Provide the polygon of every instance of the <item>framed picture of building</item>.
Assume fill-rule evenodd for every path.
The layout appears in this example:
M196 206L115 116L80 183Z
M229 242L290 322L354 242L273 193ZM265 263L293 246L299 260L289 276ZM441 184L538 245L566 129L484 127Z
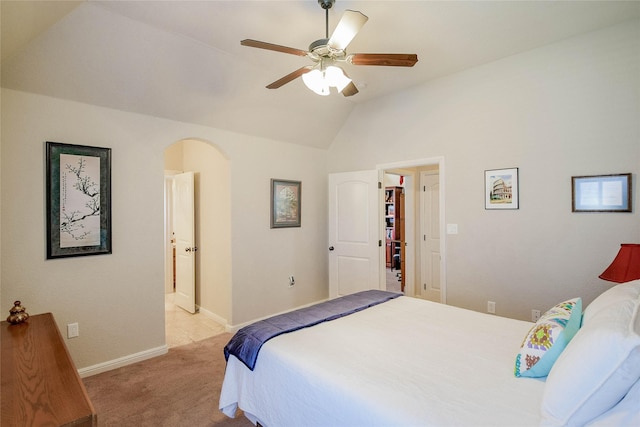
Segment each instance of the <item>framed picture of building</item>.
M485 209L492 210L519 209L518 176L518 168L509 168L503 169L485 170Z

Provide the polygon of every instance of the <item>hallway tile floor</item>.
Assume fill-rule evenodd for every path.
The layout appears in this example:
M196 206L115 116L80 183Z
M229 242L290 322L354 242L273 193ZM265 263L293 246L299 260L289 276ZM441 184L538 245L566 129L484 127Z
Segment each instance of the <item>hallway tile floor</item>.
M174 293L170 293L165 295L165 320L166 342L168 348L189 344L225 332L224 326L207 317L201 313L192 314L178 307L174 303Z

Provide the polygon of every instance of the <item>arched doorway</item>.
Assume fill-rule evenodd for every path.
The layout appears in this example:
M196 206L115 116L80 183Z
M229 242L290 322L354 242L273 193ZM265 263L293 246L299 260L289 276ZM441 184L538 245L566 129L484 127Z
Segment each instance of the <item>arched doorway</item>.
M164 153L165 183L165 295L174 291L174 255L172 241L172 225L175 215L172 206L171 183L173 174L189 171L194 173L194 205L195 243L198 251L194 253L195 259L195 302L199 316L215 322L224 329L231 314L231 241L230 176L230 162L224 153L212 143L194 138L189 138L177 142L166 148ZM196 340L198 333L187 331L191 341ZM205 329L201 334L207 333L205 320Z

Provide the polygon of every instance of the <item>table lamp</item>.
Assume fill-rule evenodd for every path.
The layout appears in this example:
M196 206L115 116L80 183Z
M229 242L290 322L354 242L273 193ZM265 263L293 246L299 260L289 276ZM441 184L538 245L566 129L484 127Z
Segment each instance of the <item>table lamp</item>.
M621 247L617 255L609 267L599 276L601 279L618 283L622 283L640 279L640 244L621 244Z

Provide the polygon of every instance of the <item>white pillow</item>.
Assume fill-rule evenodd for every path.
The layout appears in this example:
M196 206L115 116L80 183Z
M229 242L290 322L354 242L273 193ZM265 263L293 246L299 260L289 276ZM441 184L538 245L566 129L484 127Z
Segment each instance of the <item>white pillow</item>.
M569 343L552 368L546 382L542 403L542 426L582 426L615 406L627 393L640 377L640 317L639 313L640 299L621 298L617 301L613 301L594 311Z
M619 302L629 300L634 300L640 298L640 280L633 281L615 285L600 295L585 308L582 323L589 323L591 319L596 313L610 305Z
M629 391L622 401L613 408L600 416L588 424L588 427L600 427L623 426L640 426L640 381L638 381Z

